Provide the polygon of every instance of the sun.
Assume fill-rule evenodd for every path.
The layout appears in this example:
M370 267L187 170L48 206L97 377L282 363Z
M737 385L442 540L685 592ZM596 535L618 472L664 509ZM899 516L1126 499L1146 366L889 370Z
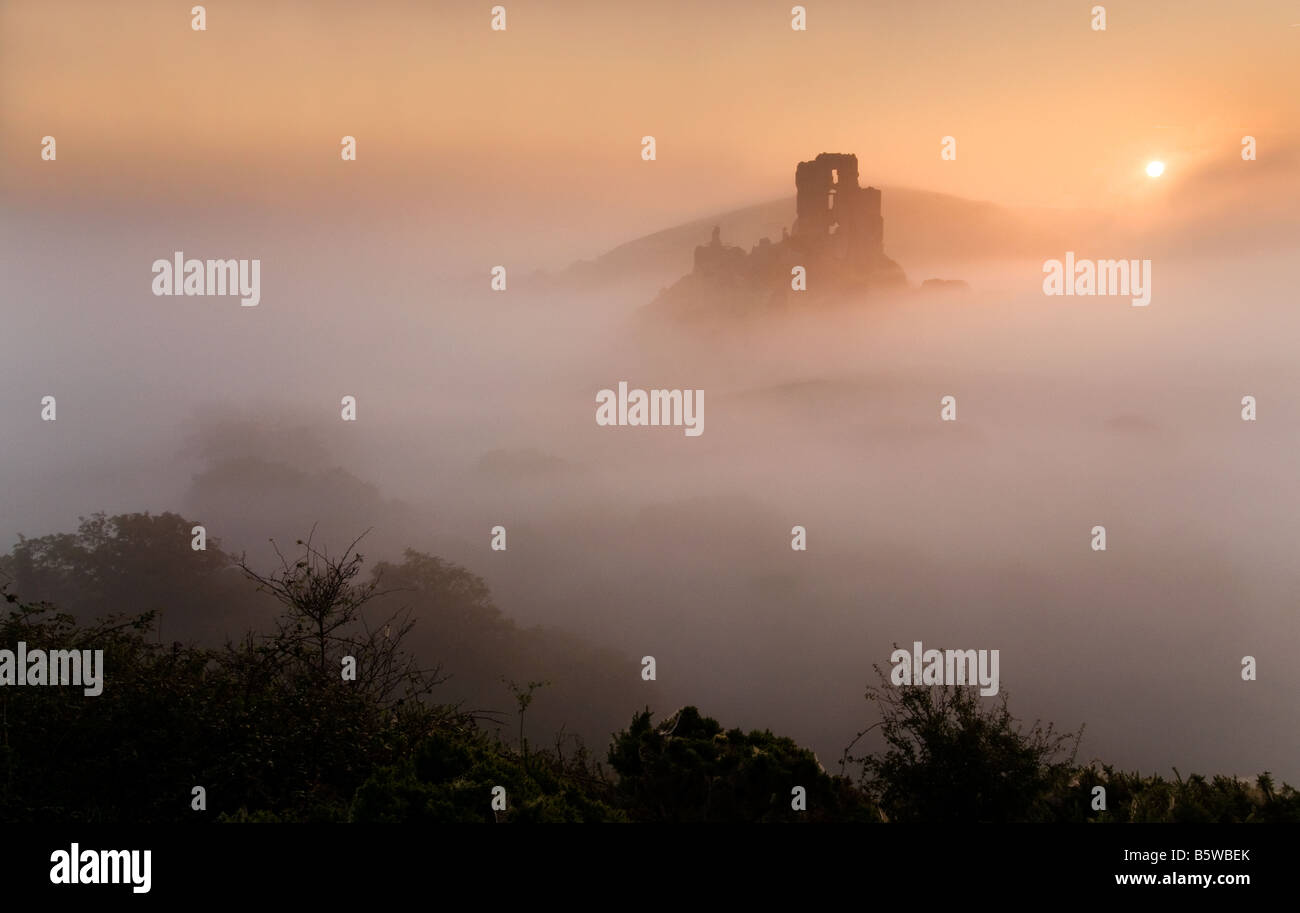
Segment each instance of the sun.
M1160 177L1163 173L1165 169L1164 163L1160 161L1150 161L1146 167L1146 172L1149 177L1154 178Z

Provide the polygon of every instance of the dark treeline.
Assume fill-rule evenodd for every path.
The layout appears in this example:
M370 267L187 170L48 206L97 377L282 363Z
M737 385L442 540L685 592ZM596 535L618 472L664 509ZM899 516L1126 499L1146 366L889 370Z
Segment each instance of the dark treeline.
M192 523L172 513L84 519L77 532L22 540L0 563L6 605L1 648L104 650L103 692L92 698L76 687L1 687L0 816L7 821L168 822L203 821L859 821L1219 822L1300 821L1300 793L1262 773L1253 783L1229 777L1139 775L1076 760L1081 733L1016 721L1003 698L983 702L972 688L891 688L883 674L866 695L874 718L828 772L812 752L768 731L728 730L690 705L657 719L637 663L557 631L519 628L494 607L485 582L464 568L410 550L401 562L367 564L356 542L334 554L310 538L285 549L278 566L256 569L213 543L200 552L190 548ZM882 745L875 752L853 753L867 733ZM598 751L588 733L613 731Z
M495 605L486 582L466 569L433 556L407 550L400 561L367 562L365 580L381 579L365 609L367 618L403 613L416 622L403 641L403 649L427 665L444 665L437 694L442 702L485 713L482 724L511 724L515 700L503 679L547 681L546 696L530 709L530 721L538 732L560 731L594 741L625 722L630 709L658 700L658 684L639 680L637 663L556 628L519 626ZM210 538L201 552L191 548L193 522L173 513L106 516L100 513L82 520L76 532L21 539L8 556L0 556L0 582L26 601L47 603L84 624L113 614L151 612L150 639L216 648L274 632L283 606L240 569L241 556L222 550L220 540Z

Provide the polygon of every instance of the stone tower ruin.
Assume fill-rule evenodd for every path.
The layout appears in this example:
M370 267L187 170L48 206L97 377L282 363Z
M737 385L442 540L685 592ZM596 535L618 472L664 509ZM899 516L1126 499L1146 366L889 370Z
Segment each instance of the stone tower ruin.
M791 238L792 246L797 250L813 252L827 251L836 259L866 264L877 262L883 255L883 220L881 214L881 192L875 187L859 187L857 156L853 154L821 153L812 161L800 162L796 169L796 215Z
M689 317L747 314L759 309L857 297L865 293L906 287L906 278L900 266L883 253L882 193L878 188L859 186L858 160L855 154L821 153L812 160L796 164L796 212L792 228L776 243L763 236L748 250L722 242L720 227L714 226L710 243L695 247L693 271L662 292L651 305L659 313ZM801 271L806 280L803 290L793 288L792 277Z

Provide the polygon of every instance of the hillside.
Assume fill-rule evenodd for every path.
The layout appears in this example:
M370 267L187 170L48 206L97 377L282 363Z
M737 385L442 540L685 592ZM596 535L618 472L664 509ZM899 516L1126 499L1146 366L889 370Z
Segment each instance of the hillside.
M884 247L888 255L899 262L916 282L926 277L915 273L913 267L930 268L978 260L1057 256L1080 231L1095 231L1104 225L1101 217L1092 213L1019 210L944 194L903 188L883 188ZM583 287L641 279L669 284L691 270L694 247L708 243L714 225L718 225L724 242L748 248L764 236L778 241L796 214L793 195L673 226L627 242L594 259L576 262L554 277L562 284Z

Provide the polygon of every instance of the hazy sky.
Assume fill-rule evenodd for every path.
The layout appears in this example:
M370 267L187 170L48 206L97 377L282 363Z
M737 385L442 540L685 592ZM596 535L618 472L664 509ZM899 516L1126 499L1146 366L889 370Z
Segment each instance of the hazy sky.
M792 192L794 163L823 151L857 152L864 182L913 186L1006 203L1058 207L1123 205L1153 191L1141 168L1153 157L1169 163L1169 179L1218 157L1237 157L1243 133L1258 136L1261 160L1294 142L1300 50L1300 6L1286 0L1107 3L1107 31L1093 31L1089 2L966 2L810 2L806 33L790 29L790 2L508 2L508 30L490 30L490 3L225 2L208 4L208 31L192 32L187 3L5 0L0 5L0 171L5 197L23 206L122 204L146 214L175 207L293 208L312 221L373 203L394 233L420 224L430 246L452 252L523 246L565 260L695 216ZM358 162L342 163L337 153L343 134L358 138ZM44 134L59 141L57 170L38 158ZM657 137L658 161L641 161L641 136ZM957 138L957 161L940 160L940 138Z

